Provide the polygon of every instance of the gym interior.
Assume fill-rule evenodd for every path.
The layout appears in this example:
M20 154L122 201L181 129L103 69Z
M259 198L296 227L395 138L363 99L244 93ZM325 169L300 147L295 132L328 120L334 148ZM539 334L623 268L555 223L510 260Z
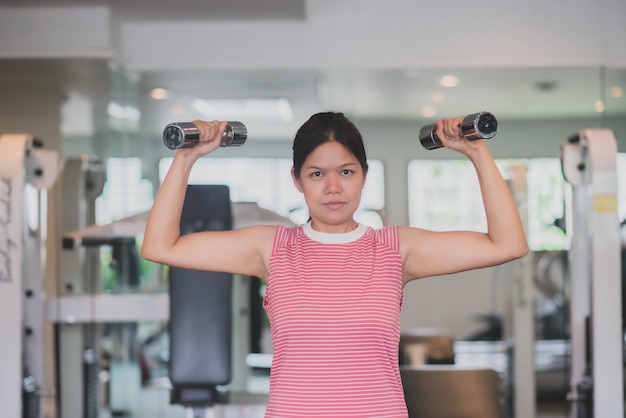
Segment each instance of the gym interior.
M330 109L346 113L362 132L368 153L369 171L358 220L373 227L400 224L436 229L485 230L479 190L470 163L447 149L425 149L417 138L421 127L445 117L488 111L497 117L498 131L488 144L516 199L531 251L522 259L495 267L415 281L404 288L399 361L410 417L489 418L624 417L624 256L626 213L626 8L625 0L530 1L513 3L490 0L437 2L333 0L210 1L188 0L154 4L145 0L0 0L0 418L219 417L263 417L268 396L273 344L262 305L264 286L257 278L229 275L185 282L182 273L139 257L147 213L175 152L163 144L164 126L195 119L241 121L248 131L244 145L222 149L199 161L190 177L188 230L232 229L254 224L296 225L306 221L304 202L291 181L291 141L298 127L313 113Z

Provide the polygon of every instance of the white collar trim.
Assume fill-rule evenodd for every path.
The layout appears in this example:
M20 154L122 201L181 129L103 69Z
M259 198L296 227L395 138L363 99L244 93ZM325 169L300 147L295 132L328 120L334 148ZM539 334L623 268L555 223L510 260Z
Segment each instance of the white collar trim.
M365 233L368 227L360 223L358 224L357 228L352 231L345 233L330 233L320 232L313 229L310 221L302 226L303 231L308 237L315 241L327 244L343 244L355 241L362 237Z

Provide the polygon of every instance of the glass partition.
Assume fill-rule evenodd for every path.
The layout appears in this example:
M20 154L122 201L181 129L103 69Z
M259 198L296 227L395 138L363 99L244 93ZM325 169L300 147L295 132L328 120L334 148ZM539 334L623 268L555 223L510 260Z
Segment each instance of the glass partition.
M614 130L621 150L626 136L626 68L440 68L301 69L297 70L246 69L133 72L111 62L98 90L68 95L69 104L64 110L63 155L68 161L88 155L105 166L106 178L98 197L91 196L93 221L102 227L147 212L173 154L162 142L162 129L168 122L226 118L245 122L250 132L247 144L228 155L224 153L199 160L191 181L229 184L234 201L251 201L300 223L306 218L302 200L290 181L290 143L299 125L316 111L341 110L356 122L367 140L370 169L362 207L363 222L370 225L405 224L441 229L452 227L484 228L471 168L451 153L421 151L415 140L420 127L441 117L490 110L503 121L491 148L505 174L511 164L523 162L529 165L529 203L531 207L531 248L543 251L563 248L564 234L552 223L562 214L563 190L557 158L559 145L580 129L600 127ZM66 394L73 387L86 385L84 370L99 371L89 387L98 389L99 410L115 414L128 413L159 417L182 417L183 409L169 404L167 320L139 320L116 321L86 321L78 338L70 324L59 324L61 388ZM77 283L63 279L64 295L128 296L138 294L158 297L167 294L167 270L139 258L140 234L96 247L78 249L71 270ZM619 167L620 218L626 218L625 198L626 172ZM266 373L249 373L255 387L267 388ZM442 76L457 76L458 86L442 85ZM85 113L86 128L76 130L79 112ZM388 196L406 195L406 201L389 201ZM71 208L75 196L63 200L64 209ZM67 217L85 215L67 210ZM266 98L261 104L249 100ZM74 398L87 399L86 392ZM96 310L95 301L88 309Z

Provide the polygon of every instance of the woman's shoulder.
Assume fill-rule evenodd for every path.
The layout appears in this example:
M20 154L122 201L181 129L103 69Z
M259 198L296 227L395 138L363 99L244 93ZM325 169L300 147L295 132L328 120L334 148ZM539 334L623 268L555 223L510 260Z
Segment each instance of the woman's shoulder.
M398 248L399 244L398 225L387 225L380 228L375 229L370 227L371 233L375 241L394 248Z
M276 224L277 225L264 224L255 225L247 226L240 228L240 231L245 232L245 234L261 238L263 237L268 238L272 238L277 233L280 228L284 228L284 226Z
M403 242L405 241L412 242L423 239L428 234L432 232L422 228L402 225L397 225L397 233L400 241Z
M372 227L368 227L369 230L374 234L380 236L386 236L390 234L397 234L397 232L400 227L399 225L393 224L391 225L385 225L381 227L376 228Z
M302 225L295 225L297 224L290 225L278 224L275 229L275 233L273 239L275 248L277 245L278 247L292 244L296 241L299 234L302 233Z
M257 225L247 226L240 229L240 232L248 239L267 244L272 245L272 243L286 243L292 241L297 234L301 230L301 226L295 225L273 224L275 225Z

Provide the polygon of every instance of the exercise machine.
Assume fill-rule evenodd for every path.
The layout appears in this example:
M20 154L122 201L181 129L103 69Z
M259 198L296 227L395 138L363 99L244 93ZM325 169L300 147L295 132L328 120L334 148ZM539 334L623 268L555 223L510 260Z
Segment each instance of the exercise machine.
M44 221L46 191L53 187L58 177L59 159L57 151L45 150L41 141L28 134L0 134L0 302L3 318L0 322L0 338L2 345L0 352L0 368L2 375L0 382L0 417L5 418L23 417L28 418L37 418L41 416L41 398L53 394L53 389L46 386L45 348L48 343L45 337L47 324L44 309L44 270L43 266L45 238Z
M621 250L620 227L617 211L617 178L616 171L617 143L612 131L607 129L587 129L574 134L560 149L560 158L565 179L571 186L571 204L566 206L566 230L570 239L568 259L571 284L570 326L571 330L571 371L569 399L572 405L570 417L575 418L624 418L624 373L623 352L624 342L621 301Z
M217 405L229 402L229 393L225 388L231 381L232 299L233 275L229 273L201 271L169 267L170 318L169 324L170 346L169 378L172 383L171 402L186 407L194 418L204 417ZM229 187L220 185L188 185L181 217L181 234L205 231L231 230L233 225Z
M101 337L102 329L98 324L83 317L79 312L66 309L67 301L89 301L89 296L98 293L101 282L100 277L100 254L96 248L89 247L71 251L61 251L59 263L60 274L58 295L48 298L49 317L56 325L56 336L59 349L58 358L58 391L59 407L62 417L76 417L97 418L99 403L98 394L99 390L100 352L98 345ZM96 211L96 200L102 193L106 177L104 165L99 156L83 155L75 158L69 158L64 161L61 180L62 211L60 216L62 233L86 227L95 223ZM87 308L89 304L85 302L86 312L91 313L91 309Z

